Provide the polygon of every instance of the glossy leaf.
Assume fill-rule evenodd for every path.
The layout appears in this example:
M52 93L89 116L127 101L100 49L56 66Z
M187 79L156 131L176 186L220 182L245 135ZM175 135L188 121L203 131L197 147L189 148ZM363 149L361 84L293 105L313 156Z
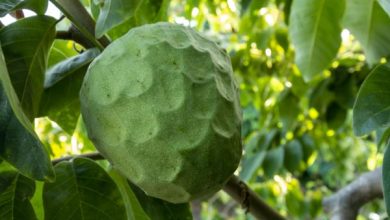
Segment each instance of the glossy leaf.
M29 9L36 12L38 14L44 14L47 8L48 4L48 0L2 0L0 3L0 17L4 17L7 13L20 9Z
M387 213L390 213L390 143L388 143L387 148L385 152L383 160L382 177L383 188L384 198L385 203L386 207Z
M159 199L147 196L142 190L134 185L131 185L131 187L141 205L150 218L154 220L192 220L192 215L190 209L190 207L188 203L177 204L173 204Z
M31 204L30 200L34 193L35 189L35 185L34 181L15 172L2 172L0 175L0 219L5 220L35 220L37 219L35 215L34 210Z
M129 184L127 179L124 177L118 172L112 169L109 173L110 175L116 183L122 195L126 209L127 215L127 220L150 220L150 219L143 209L136 196L132 190Z
M99 14L96 25L96 37L100 38L102 36L109 30L118 25L124 22L128 19L134 16L135 12L139 7L143 0L105 0Z
M39 115L44 116L49 116L49 118L58 123L64 130L70 134L72 134L77 124L80 113L79 91L85 74L89 64L99 53L99 49L89 49L81 54L65 60L57 64L48 70L46 74L45 81L44 90L41 102Z
M9 74L13 85L21 103L25 113L29 118L31 120L37 115L41 96L43 90L44 76L47 64L47 59L49 51L55 36L55 28L56 20L50 17L44 16L36 16L18 20L18 21L7 26L0 30L0 38Z
M390 1L386 0L378 0L379 3L386 13L390 16Z
M390 31L387 30L390 25L390 18L380 6L376 0L367 0L363 1L357 0L347 0L347 7L344 22L345 27L353 34L363 47L368 62L372 64L374 63L378 63L380 58L390 54Z
M292 4L289 27L289 33L296 52L295 60L304 78L308 80L312 78L327 68L336 55L341 42L341 20L344 12L345 4L345 0L319 0L315 1L309 0L295 0Z
M298 140L293 140L285 145L284 165L284 166L288 171L293 172L299 170L301 161L303 160L303 152L301 144Z
M49 180L54 178L54 175L49 157L42 144L33 130L32 124L24 114L16 94L12 87L12 85L8 75L5 62L1 48L0 49L0 157L8 162L19 170L22 174L34 179L43 180Z
M119 220L126 219L126 212L120 192L114 182L106 172L100 166L90 159L80 158L76 158L70 161L65 161L60 163L55 166L55 170L57 177L55 182L45 184L43 190L43 200L45 212L45 219L68 220L68 219L77 220L94 219Z
M358 94L353 110L353 128L356 135L363 135L368 133L376 129L390 127L390 76L390 64L384 64L375 68L366 79L359 90Z

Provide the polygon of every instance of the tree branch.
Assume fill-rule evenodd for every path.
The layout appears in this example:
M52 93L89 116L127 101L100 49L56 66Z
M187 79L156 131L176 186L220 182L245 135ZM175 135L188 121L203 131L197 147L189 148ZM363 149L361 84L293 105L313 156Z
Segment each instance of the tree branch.
M328 197L323 200L323 207L325 212L329 214L331 220L353 220L357 217L360 207L374 199L383 197L383 192L381 180L382 170L382 166L373 171L364 173L352 182L338 191L337 193Z
M256 193L251 190L244 182L240 180L237 176L233 175L224 187L223 190L228 194L242 206L246 211L250 213L257 218L260 219L284 220L285 218L275 211L270 207L256 195Z
M228 194L248 212L252 214L255 217L259 219L285 220L286 219L270 207L263 201L258 197L256 193L251 190L244 182L240 180L237 176L233 175L222 189ZM52 160L53 165L54 165L63 161L66 161L76 157L82 157L89 158L95 160L101 160L105 159L101 154L97 152L89 153L78 155L72 156L68 156Z
M86 49L94 47L95 45L82 34L77 28L72 25L71 26L67 31L57 31L56 35L56 39L68 40L72 40L81 45Z

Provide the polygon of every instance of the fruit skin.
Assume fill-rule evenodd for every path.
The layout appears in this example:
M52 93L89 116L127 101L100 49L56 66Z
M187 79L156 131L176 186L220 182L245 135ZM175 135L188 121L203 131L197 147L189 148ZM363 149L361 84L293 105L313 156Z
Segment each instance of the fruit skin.
M228 55L213 42L191 29L178 25L167 23L157 23L131 29L128 33L111 44L90 65L84 80L80 93L82 115L90 138L98 149L121 173L151 196L175 203L181 203L212 194L221 189L238 166L242 152L242 146L240 133L241 123L241 114L238 90L233 78L233 72Z

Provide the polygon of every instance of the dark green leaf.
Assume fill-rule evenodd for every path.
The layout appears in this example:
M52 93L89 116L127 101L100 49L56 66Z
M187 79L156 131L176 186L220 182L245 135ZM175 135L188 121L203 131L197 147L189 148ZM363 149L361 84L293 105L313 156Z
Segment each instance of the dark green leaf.
M49 180L54 178L54 175L49 157L42 144L33 130L32 124L24 114L16 94L12 87L7 71L5 62L1 48L0 49L0 157L8 162L18 169L23 174L29 177L40 180Z
M136 196L132 190L126 178L124 177L118 172L112 169L109 173L110 175L116 183L122 195L126 209L127 213L127 220L150 220L150 219L144 211Z
M351 32L361 44L365 52L368 62L372 64L378 62L381 57L386 56L390 54L390 31L387 30L390 25L390 18L380 6L376 0L367 0L363 1L357 0L347 0L347 8L344 20L344 24L346 28L350 30Z
M293 45L295 46L296 52L295 60L304 78L308 80L328 67L331 62L336 55L341 42L341 21L345 6L345 0L318 0L314 1L310 0L294 0L292 4L291 13L290 15L289 32Z
M44 16L36 16L19 20L7 26L0 30L0 38L7 66L10 76L13 85L21 103L24 111L31 121L37 114L42 91L43 91L44 75L46 69L48 53L49 51L55 36L55 26L56 20L50 17Z
M390 143L389 143L385 152L383 162L382 175L383 187L384 197L387 213L390 213Z
M306 134L304 134L301 138L301 142L303 154L303 158L305 162L307 162L311 155L312 155L316 148L315 147L315 143L313 139L310 135Z
M38 14L44 14L47 8L48 4L48 0L2 0L0 3L0 17L4 16L8 13L16 10L26 8L24 9L29 9L36 12Z
M188 203L177 204L173 204L159 199L147 196L141 189L131 184L132 189L139 201L145 211L152 220L192 220L192 215L190 209L190 207Z
M386 13L390 16L390 1L386 0L378 0L379 3Z
M285 146L284 165L287 170L291 172L293 172L299 170L301 161L303 160L303 152L301 144L298 140L293 140L293 141L286 144Z
M263 168L266 175L266 176L271 177L281 168L282 168L284 159L284 148L285 147L281 146L277 148L274 148L268 151L266 156L263 162Z
M42 98L40 108L40 116L47 116L59 124L64 130L70 134L72 134L76 126L80 114L79 91L85 74L89 64L99 53L99 49L89 49L81 54L65 60L55 65L47 71L45 79L45 89Z
M65 161L60 163L55 166L55 171L57 177L55 183L45 183L43 191L43 200L45 211L45 219L65 220L106 219L119 220L126 219L126 212L120 192L114 182L106 172L100 166L90 159L80 158L76 158L71 161Z
M368 133L376 129L388 127L390 126L390 76L390 64L384 64L375 68L366 79L359 90L358 94L353 110L353 125L354 131L356 135L363 135Z
M16 172L2 172L0 175L0 219L5 220L35 220L37 219L35 215L34 210L30 202L30 200L34 193L35 189L35 185L34 181Z
M100 38L102 36L109 30L118 25L124 22L128 19L134 16L135 12L139 7L143 0L105 0L99 14L96 25L96 37Z
M333 129L336 130L342 126L343 126L347 117L347 109L345 109L342 107L336 102L332 102L328 107L326 111L326 116L325 114L327 124L329 129Z

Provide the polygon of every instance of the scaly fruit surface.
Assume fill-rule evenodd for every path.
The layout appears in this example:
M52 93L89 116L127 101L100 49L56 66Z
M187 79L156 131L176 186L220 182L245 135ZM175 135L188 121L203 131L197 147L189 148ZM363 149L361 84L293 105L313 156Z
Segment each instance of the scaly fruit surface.
M200 34L189 28L169 23L157 23L131 29L127 34L115 41L104 50L101 55L92 62L85 77L80 94L82 114L90 138L98 149L121 173L151 196L175 203L184 202L214 193L223 187L238 166L242 152L242 147L240 134L241 118L238 90L233 78L233 73L229 57L224 50Z

